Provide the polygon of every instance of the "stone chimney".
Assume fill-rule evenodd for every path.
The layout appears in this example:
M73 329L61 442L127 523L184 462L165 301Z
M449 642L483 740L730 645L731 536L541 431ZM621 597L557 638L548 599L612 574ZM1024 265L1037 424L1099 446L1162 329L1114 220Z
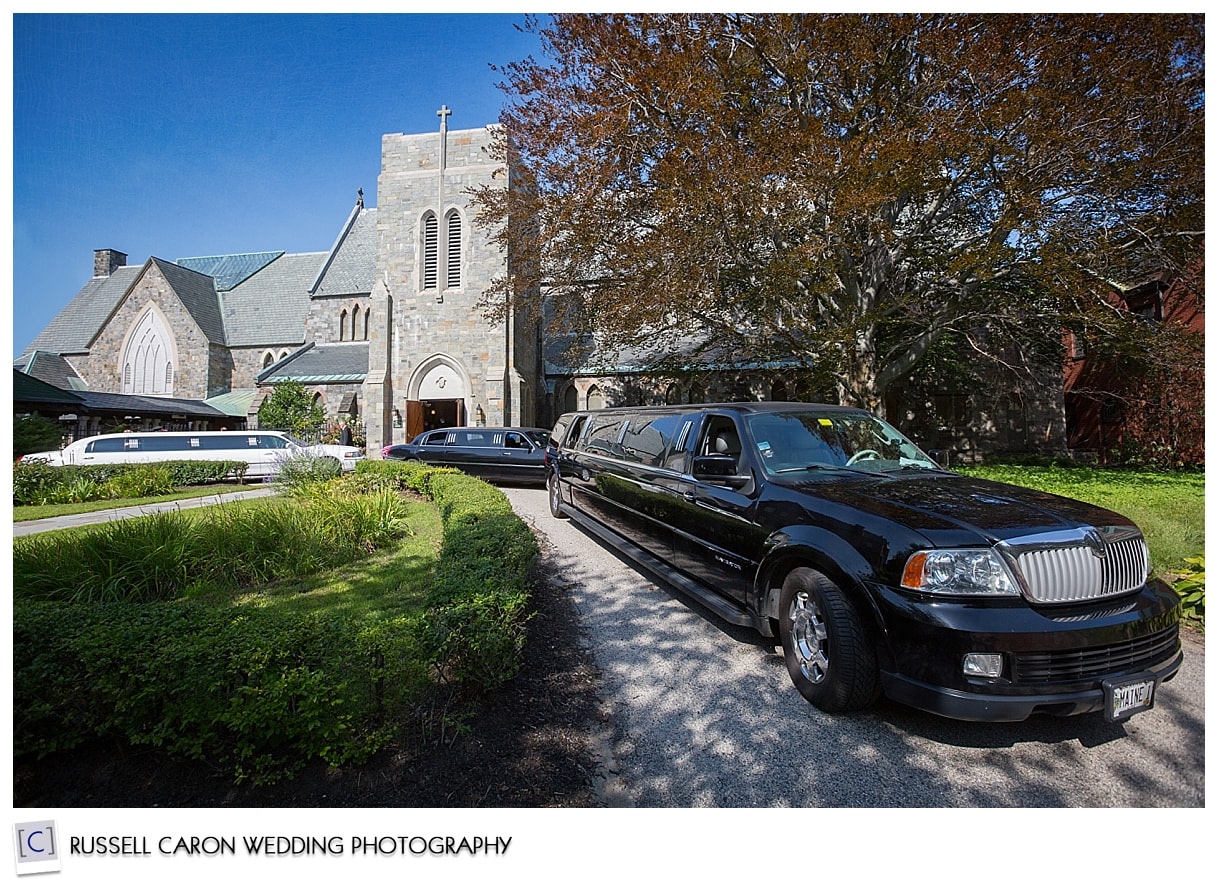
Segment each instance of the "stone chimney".
M94 278L109 277L115 269L126 266L127 254L111 249L100 249L94 251Z

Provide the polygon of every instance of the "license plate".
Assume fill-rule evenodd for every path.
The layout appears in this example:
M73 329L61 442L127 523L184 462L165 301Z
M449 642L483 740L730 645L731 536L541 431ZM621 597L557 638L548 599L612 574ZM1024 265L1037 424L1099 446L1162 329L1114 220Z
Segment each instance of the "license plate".
M1119 680L1105 681L1103 685L1105 692L1105 718L1109 721L1120 721L1139 712L1150 709L1153 705L1155 686L1155 678L1142 675Z

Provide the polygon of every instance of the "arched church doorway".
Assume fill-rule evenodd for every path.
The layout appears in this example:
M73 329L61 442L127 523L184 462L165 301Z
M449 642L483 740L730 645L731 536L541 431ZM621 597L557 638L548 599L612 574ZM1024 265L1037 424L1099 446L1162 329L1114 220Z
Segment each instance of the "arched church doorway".
M420 433L432 429L466 425L466 406L467 384L464 373L452 359L442 355L436 355L420 364L409 384L410 394L406 403L406 437L411 440Z
M421 401L422 419L422 431L427 431L432 429L459 426L465 425L464 412L464 401L460 399L436 399Z

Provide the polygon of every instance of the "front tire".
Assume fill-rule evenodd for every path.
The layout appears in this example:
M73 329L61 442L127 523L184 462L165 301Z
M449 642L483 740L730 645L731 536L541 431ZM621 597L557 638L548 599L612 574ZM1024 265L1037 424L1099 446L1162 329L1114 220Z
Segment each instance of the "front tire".
M563 505L561 495L561 483L554 471L550 471L547 476L547 490L550 510L553 517L561 519L566 519L568 515Z
M821 572L807 568L797 568L786 577L781 591L779 630L786 664L793 683L806 700L828 714L861 710L875 702L880 692L876 655L857 610L839 588Z

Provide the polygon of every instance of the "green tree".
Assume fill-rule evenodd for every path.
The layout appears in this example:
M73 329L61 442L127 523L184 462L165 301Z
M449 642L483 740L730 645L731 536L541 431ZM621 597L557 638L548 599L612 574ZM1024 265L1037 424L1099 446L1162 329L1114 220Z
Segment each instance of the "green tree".
M35 413L15 420L13 434L14 460L26 454L57 450L63 441L63 430L57 422Z
M1043 349L1063 325L1086 326L1093 337L1135 335L1139 327L1104 304L1096 279L1127 279L1182 265L1204 231L1204 18L1197 15L920 15L618 14L556 16L527 24L541 39L545 54L502 68L506 96L496 157L511 169L511 188L483 187L478 216L510 257L510 273L488 291L483 305L492 318L529 309L604 347L649 345L662 357L693 338L753 362L793 358L836 384L840 400L881 411L885 390L908 375L939 341L954 334L973 352L998 355L998 345Z
M301 383L290 380L276 384L271 394L263 403L258 412L258 422L260 427L281 429L304 434L315 432L324 423L324 411L320 405L315 405Z

